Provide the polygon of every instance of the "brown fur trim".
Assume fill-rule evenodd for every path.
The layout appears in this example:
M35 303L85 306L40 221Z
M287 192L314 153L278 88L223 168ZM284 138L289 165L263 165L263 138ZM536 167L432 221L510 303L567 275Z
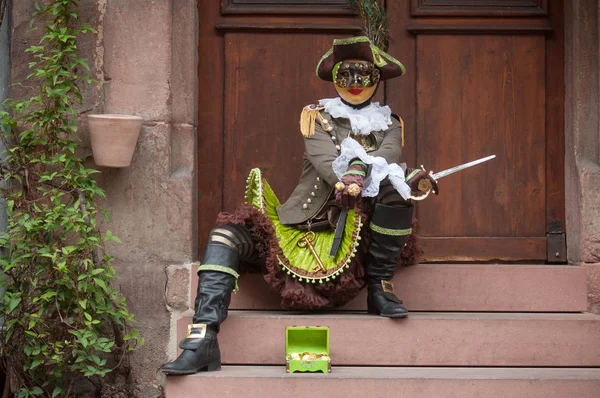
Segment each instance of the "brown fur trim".
M283 308L290 308L308 310L315 310L334 307L343 305L356 296L365 284L363 279L364 273L362 261L364 250L360 250L363 245L359 245L359 251L350 263L348 268L337 279L327 282L321 283L302 283L288 274L279 263L277 256L283 256L277 240L274 227L270 219L261 212L253 207L245 205L240 207L233 213L220 213L217 219L217 225L232 224L243 225L249 229L256 245L255 247L259 255L264 261L262 270L266 281L270 287L281 295L282 299L281 303ZM242 270L247 272L257 269L245 264Z
M414 232L409 236L409 237L403 250L401 254L401 260L399 266L409 266L418 264L421 256L423 255L423 251L421 247L420 241L420 237ZM413 217L412 226L413 231L419 231L418 230L418 220Z
M260 265L242 264L241 272L262 272L265 280L272 290L280 294L282 298L281 304L283 308L290 308L304 310L316 310L341 306L357 296L360 291L365 285L363 263L366 257L370 240L368 228L362 228L361 239L358 251L346 270L334 280L322 283L302 283L288 274L278 261L278 256L283 257L276 235L274 226L271 220L260 211L252 206L246 205L240 207L233 213L220 213L217 218L217 225L234 224L243 225L248 228L255 242L255 248L262 261ZM422 254L417 235L413 234L409 238L407 244L402 253L400 266L412 265L418 263L418 258ZM417 220L413 218L413 231L417 226ZM361 212L361 217L365 220L365 214Z

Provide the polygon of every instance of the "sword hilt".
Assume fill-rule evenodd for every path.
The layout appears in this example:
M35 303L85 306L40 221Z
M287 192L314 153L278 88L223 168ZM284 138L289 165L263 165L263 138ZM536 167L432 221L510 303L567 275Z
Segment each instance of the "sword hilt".
M428 179L424 179L420 180L417 187L419 191L425 193L422 195L417 196L409 195L407 199L411 199L419 201L423 200L428 197L431 192L433 187L430 180ZM421 165L421 169L425 172L427 172L423 165ZM433 173L431 170L428 174L433 177Z
M434 174L431 170L428 174L436 185L439 179L465 169L493 159L497 156L495 155L491 155L477 160L476 160L448 169L435 173ZM417 187L420 192L425 192L425 194L417 197L409 195L408 199L418 200L422 200L426 198L433 189L431 181L423 179L424 180L419 181L418 187ZM426 172L425 168L421 165L421 169ZM439 193L436 189L435 194Z

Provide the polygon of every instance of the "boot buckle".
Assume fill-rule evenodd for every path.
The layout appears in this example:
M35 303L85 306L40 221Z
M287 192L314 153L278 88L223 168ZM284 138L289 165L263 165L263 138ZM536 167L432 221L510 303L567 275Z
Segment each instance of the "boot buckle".
M394 294L394 288L393 281L388 281L382 280L381 283L382 288L385 293L389 293Z
M189 324L188 326L188 330L186 338L197 338L201 339L205 337L207 329L207 325L205 324Z

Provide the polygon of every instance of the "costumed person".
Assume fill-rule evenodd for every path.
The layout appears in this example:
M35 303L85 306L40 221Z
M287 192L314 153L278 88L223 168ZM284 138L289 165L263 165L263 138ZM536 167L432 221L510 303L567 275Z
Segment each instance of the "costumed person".
M419 252L411 235L413 216L412 199L438 190L436 180L422 169L408 170L400 163L403 143L403 122L387 107L371 101L381 82L405 74L404 65L385 52L388 38L380 34L379 39L363 36L334 41L333 46L318 63L316 73L319 78L334 84L339 97L320 101L303 109L300 124L305 146L303 170L298 184L288 200L282 205L258 169L253 169L247 182L246 203L232 214L221 213L211 234L198 272L199 278L193 322L188 328L188 335L179 345L183 350L177 359L163 366L162 371L168 374L189 374L204 370L219 370L221 365L217 336L221 324L226 318L232 292L236 289L240 269L262 271L265 281L282 296L282 307L309 310L337 307L349 302L366 284L368 313L393 318L405 317L409 313L395 294L392 281L395 269L402 262L414 262Z

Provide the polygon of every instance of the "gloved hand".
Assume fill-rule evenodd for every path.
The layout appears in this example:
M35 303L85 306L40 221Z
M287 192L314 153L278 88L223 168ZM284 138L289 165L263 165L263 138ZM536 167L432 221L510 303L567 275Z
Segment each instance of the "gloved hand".
M349 208L353 208L360 202L364 180L366 175L367 166L361 161L357 159L351 161L347 171L343 174L341 181L335 185L336 204L344 210L348 210Z
M427 193L430 188L437 196L439 193L439 189L437 181L428 173L422 169L415 169L407 168L405 174L407 177L406 182L411 189L411 194L414 196L421 196Z

